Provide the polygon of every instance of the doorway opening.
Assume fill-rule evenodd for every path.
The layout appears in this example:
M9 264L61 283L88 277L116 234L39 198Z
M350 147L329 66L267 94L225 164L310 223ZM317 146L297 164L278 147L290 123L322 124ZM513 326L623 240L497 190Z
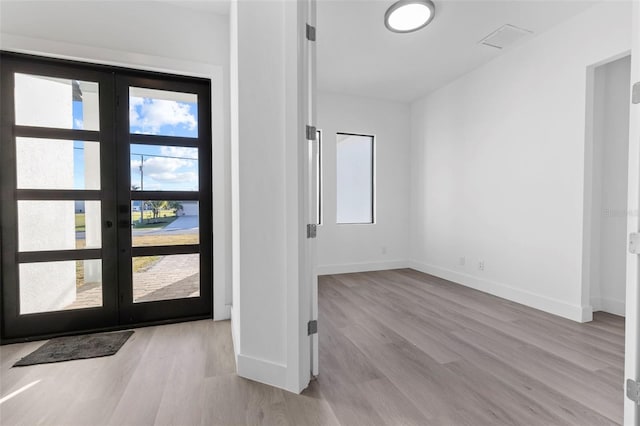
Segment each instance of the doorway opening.
M631 64L631 57L627 55L593 67L588 70L588 106L585 175L585 267L584 289L587 296L586 304L592 308L592 312L604 312L623 317L625 312L627 218L630 213L627 203L629 148L629 118L630 108L629 95Z

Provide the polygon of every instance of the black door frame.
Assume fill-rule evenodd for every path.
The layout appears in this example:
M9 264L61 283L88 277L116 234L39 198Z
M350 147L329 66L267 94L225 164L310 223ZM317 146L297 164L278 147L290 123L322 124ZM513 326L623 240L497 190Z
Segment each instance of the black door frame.
M0 191L1 287L0 344L101 330L106 330L213 317L212 249L211 120L211 81L206 79L180 76L6 52L0 52ZM127 82L134 82L133 86L198 93L199 191L189 196L199 200L200 242L199 246L131 247L130 199L135 196L130 190L129 143L161 143L175 146L193 141L182 141L178 138L141 135L130 139L128 112L128 88L122 85ZM15 125L14 102L14 76L15 72L99 82L100 130L96 131L55 129ZM15 138L20 136L74 140L100 141L101 190L17 190ZM102 200L102 248L18 253L17 199ZM19 315L18 263L91 259L102 258L103 307ZM131 254L175 254L200 252L200 297L133 304L131 282ZM156 196L166 199L186 195L162 191ZM154 193L144 192L145 199L153 199ZM126 212L120 209L125 199L127 206Z
M118 164L127 164L126 168L122 167L118 173L118 223L123 225L118 227L121 255L121 263L119 272L120 294L120 323L140 323L192 316L212 316L212 286L202 284L212 282L211 275L212 243L211 135L210 83L200 84L180 79L150 76L146 74L122 75L116 76L116 99L119 104L117 122L128 124L118 128ZM131 200L155 200L153 199L199 201L200 233L200 245L131 247ZM129 90L131 86L136 87L197 94L198 98L198 138L133 134L129 130ZM147 145L163 145L198 148L199 184L199 191L153 191L131 190L131 185L129 164L131 143ZM200 296L196 298L174 299L170 300L139 303L133 303L131 264L132 257L157 255L188 254L200 253Z

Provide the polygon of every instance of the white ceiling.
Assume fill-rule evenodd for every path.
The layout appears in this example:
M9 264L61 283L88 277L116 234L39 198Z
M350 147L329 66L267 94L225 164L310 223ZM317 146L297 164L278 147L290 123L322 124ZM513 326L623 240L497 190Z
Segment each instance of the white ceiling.
M383 21L385 11L396 0L317 0L317 54L319 90L396 101L409 102L419 98L489 61L499 55L583 11L595 3L573 0L515 0L487 1L433 0L436 7L435 18L428 26L417 32L406 34L392 33L385 28ZM478 44L480 40L504 24L509 24L535 32L519 42L502 50Z
M177 5L195 10L209 13L213 13L223 15L228 15L230 7L231 0L160 0L172 4Z
M230 5L232 0L154 0L161 2L187 8L198 11L223 15L229 15ZM0 3L9 4L14 3L35 3L35 0L0 0ZM120 3L126 7L126 1L112 0L105 0L115 4ZM106 1L104 0L74 0L77 1L103 3ZM48 0L52 2L56 0Z

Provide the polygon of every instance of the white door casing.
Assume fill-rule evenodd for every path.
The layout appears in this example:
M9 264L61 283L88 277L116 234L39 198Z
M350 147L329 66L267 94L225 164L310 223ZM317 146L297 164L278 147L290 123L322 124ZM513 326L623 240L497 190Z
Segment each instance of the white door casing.
M627 258L626 311L625 350L625 379L632 379L638 381L640 377L640 368L639 357L640 351L638 335L640 331L640 317L639 313L640 303L639 274L639 259L638 255L628 253ZM629 212L627 229L629 234L638 232L640 228L638 213L640 209L640 104L632 104L630 108L629 150L628 201ZM632 56L631 85L636 83L640 84L640 2L634 0L633 4L632 45ZM637 404L625 397L624 410L624 424L628 426L637 426L640 422Z
M316 105L316 43L315 39L316 19L316 0L306 0L305 21L305 40L303 52L304 69L303 76L305 86L303 91L306 93L305 116L309 125L315 128L317 116ZM314 138L307 143L306 176L305 188L306 192L306 202L308 209L306 216L309 224L317 225L319 221L318 212L318 187L317 158L319 154L319 141L315 131L313 133ZM310 280L310 320L318 321L318 285L316 266L316 238L307 238L307 269L306 273ZM310 372L312 376L317 376L319 367L318 360L319 353L318 346L318 333L310 335ZM310 33L307 26L312 29Z

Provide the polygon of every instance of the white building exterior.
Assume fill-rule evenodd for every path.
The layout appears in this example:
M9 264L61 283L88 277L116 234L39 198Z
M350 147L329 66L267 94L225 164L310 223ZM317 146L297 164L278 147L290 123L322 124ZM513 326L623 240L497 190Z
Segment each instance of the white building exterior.
M19 189L74 189L74 140L48 140L32 138L16 138L17 185ZM15 74L15 103L17 124L68 129L73 128L73 90L71 81L21 74ZM76 249L75 211L76 201L18 201L18 243L20 251L63 250ZM25 264L20 264L20 310L21 314L60 310L76 301L76 261L63 261ZM100 201L85 202L85 228L86 248L97 248L101 247ZM85 144L84 158L85 164L85 189L100 189L99 143ZM86 260L84 264L85 282L101 281L101 260ZM98 112L84 109L84 126L98 127ZM87 105L87 99L98 96L86 90L83 105Z

